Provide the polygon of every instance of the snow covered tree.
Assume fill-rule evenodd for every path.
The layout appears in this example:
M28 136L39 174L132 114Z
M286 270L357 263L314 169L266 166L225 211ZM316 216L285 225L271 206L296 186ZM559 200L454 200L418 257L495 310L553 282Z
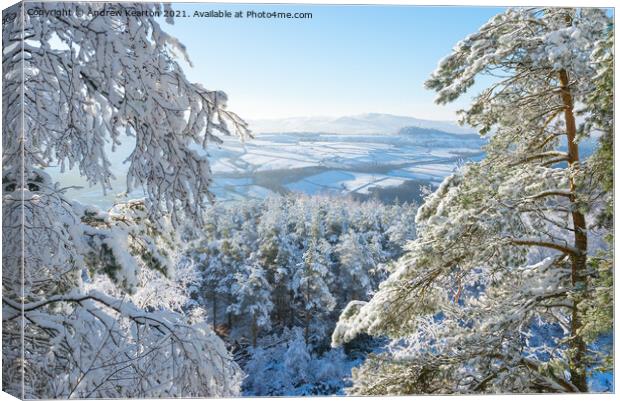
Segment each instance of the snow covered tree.
M273 305L270 318L272 332L286 327L305 326L305 319L312 314L306 312L304 289L299 283L307 277L308 299L312 298L315 283L324 290L324 300L316 299L318 316L313 320L324 329L331 330L333 324L335 307L346 305L359 283L364 283L360 294L365 300L385 276L385 264L392 258L400 255L405 242L413 236L414 231L405 224L418 208L414 205L385 205L375 202L357 202L347 199L299 196L273 196L263 200L250 200L217 204L207 213L202 238L192 244L187 253L200 268L201 295L198 300L211 311L212 318L228 312L236 324L228 326L244 336L252 330L244 325L249 321L246 310L234 315L228 307L238 302L231 289L239 277L248 277L248 264L257 264L263 270L265 279L271 289L270 300ZM303 269L312 260L316 261L316 271Z
M187 282L177 266L179 245L169 232L187 221L199 224L208 205L211 174L205 150L208 142L219 142L215 133L249 135L245 122L225 108L227 95L188 81L176 60L177 55L186 56L183 45L165 33L149 13L169 6L141 3L80 3L82 13L75 13L73 3L27 3L17 4L4 12L3 31L3 388L21 398L224 396L237 395L242 374L213 330L186 314L188 299L182 288ZM104 191L111 188L112 174L106 148L128 140L136 144L128 160L127 190L142 188L146 199L121 205L107 213L67 200L62 189L43 170L57 163L64 169L76 169L92 185L100 185ZM26 11L36 8L47 12L30 14ZM154 294L159 289L169 295ZM141 288L147 281L151 288Z
M603 187L602 199L603 205L594 217L595 221L594 226L605 231L605 240L607 247L591 258L592 267L597 272L589 277L589 286L594 292L583 302L582 311L586 317L583 332L584 338L592 342L602 335L611 333L613 326L613 307L614 303L613 290L613 250L614 232L613 217L614 201L613 197L614 157L613 153L614 143L614 81L613 66L614 30L610 29L606 38L597 42L591 57L598 74L593 77L593 90L585 101L586 106L583 112L586 119L584 125L581 129L586 132L594 132L599 134L599 146L589 162L594 179ZM603 365L601 370L608 371L613 371L613 357L609 349L604 349L601 358Z
M305 395L334 394L342 389L352 362L360 353L346 353L344 349L327 350L326 335L333 330L341 307L347 305L357 281L367 283L365 290L359 291L365 300L374 291L385 274L384 266L391 258L401 255L405 241L413 236L415 230L409 225L417 207L411 204L387 205L374 201L357 202L347 198L291 195L275 196L264 199L217 203L207 214L202 237L191 244L187 254L199 267L197 285L200 289L195 301L214 315L230 314L232 324L226 326L220 317L217 323L222 330L217 330L234 349L235 358L247 374L242 387L245 395ZM367 346L376 343L371 340L362 345ZM361 260L363 265L349 267Z
M160 231L155 224L149 222L143 200L117 205L108 213L67 200L44 172L36 170L36 176L20 194L24 198L15 200L14 182L6 181L3 210L4 227L3 266L3 387L17 395L32 397L44 395L49 398L88 397L140 397L214 394L224 396L238 393L241 376L238 366L232 361L221 340L202 322L184 313L189 306L188 284L196 280L191 273L194 269L178 261L179 245L172 230ZM25 247L11 239L19 236L23 229ZM16 268L16 259L24 269ZM22 212L26 227L21 226Z
M221 142L214 133L248 135L246 124L235 114L226 110L226 96L223 92L206 90L199 84L189 82L176 60L178 55L189 59L182 44L164 32L154 18L139 14L163 9L160 4L118 3L80 4L84 11L80 14L73 12L76 5L68 3L29 3L22 5L28 9L41 9L50 13L44 17L25 15L3 26L3 64L5 68L3 113L4 127L5 174L17 176L20 158L24 156L24 174L29 175L31 169L57 163L63 168L77 168L89 183L109 189L113 176L105 149L107 142L114 146L132 137L136 145L128 160L127 191L141 187L147 196L147 207L152 217L171 212L175 224L183 214L199 221L208 203L211 172L205 152L197 152L197 148L206 148L208 142ZM11 10L21 16L20 3ZM61 15L63 10L72 11L69 16ZM21 120L22 109L24 116L23 127Z
M260 329L269 329L271 325L270 314L273 308L273 304L271 301L271 287L266 279L264 270L257 263L253 263L245 266L246 267L239 272L235 274L235 283L233 284L232 293L235 300L234 304L229 306L229 310L235 314L247 317L250 321L250 328L251 332L252 346L256 348L258 333Z
M214 249L207 251L201 249L198 255L199 263L198 267L201 273L201 293L202 303L206 306L207 300L211 304L210 313L210 317L215 328L218 324L219 299L225 297L229 293L233 280L232 276L227 274L226 266L222 259L220 254Z
M303 315L304 334L306 343L318 343L323 339L325 329L324 316L329 314L335 306L336 302L332 294L328 285L329 277L329 269L323 252L326 244L324 241L316 240L308 244L308 248L303 255L303 262L299 264L293 280L292 287L301 308Z
M472 86L476 77L485 74L493 76L493 83L475 98L470 108L462 112L462 120L490 136L484 161L463 166L428 197L416 216L418 238L408 246L408 252L397 264L396 269L368 303L352 302L342 314L333 336L333 345L352 340L358 334L387 335L395 339L388 353L371 358L354 373L353 394L506 392L587 392L596 370L603 367L595 339L610 326L588 335L596 317L607 313L603 302L590 302L600 290L608 295L610 272L596 267L611 261L603 238L607 229L594 227L592 221L600 214L611 194L598 173L611 170L608 160L596 163L596 157L584 157L579 144L612 124L609 102L594 123L577 127L575 108L609 98L609 63L612 47L599 44L610 40L611 20L602 9L510 9L496 16L457 45L425 84L438 92L438 103L452 102Z
M308 376L312 373L307 370L311 361L311 357L306 339L307 335L297 328L296 330L293 330L293 339L288 344L288 348L284 354L284 366L291 376L297 377L301 382L308 382Z
M367 244L363 244L359 234L351 230L344 234L336 249L341 264L342 276L347 279L340 281L343 288L343 293L352 299L365 299L376 286L373 289L372 271L376 266L376 261L371 252Z
M284 329L282 333L265 336L259 347L251 349L251 355L245 367L248 372L252 372L244 382L244 396L272 396L333 395L344 386L344 379L349 371L350 362L341 350L331 350L320 356L312 352L311 347L305 343L303 329L296 327L292 330Z
M268 279L272 286L272 301L274 305L272 320L279 326L293 325L295 316L294 294L291 285L296 266L301 261L301 253L299 248L295 243L295 239L291 237L288 228L292 218L289 211L291 200L279 197L266 199L257 229L259 242L258 247L258 256L267 273Z

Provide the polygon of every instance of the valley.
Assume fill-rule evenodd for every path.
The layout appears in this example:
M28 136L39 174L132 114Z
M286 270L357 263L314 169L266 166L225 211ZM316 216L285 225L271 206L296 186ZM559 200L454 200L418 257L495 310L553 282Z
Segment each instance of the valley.
M425 186L435 187L461 163L471 160L480 160L485 140L457 125L374 113L366 115L327 120L320 123L314 119L282 120L278 124L273 120L255 122L258 129L297 129L290 132L255 132L254 137L240 142L238 138L226 137L221 145L211 144L208 153L213 174L212 190L218 202L248 199L261 199L270 195L296 192L310 194L350 195L354 199L363 200L373 197L385 202L402 201L420 201L420 187ZM117 194L126 190L123 180L114 180L112 190L103 195L99 187L88 188L77 173L62 174L61 181L66 186L81 186L68 189L68 194L85 203L109 208L119 198ZM130 141L109 154L115 176L120 177L126 173L128 165L123 163L133 145ZM325 129L331 132L309 132L302 127L305 122L309 129ZM141 193L135 190L129 197L140 197ZM419 126L401 125L415 123Z

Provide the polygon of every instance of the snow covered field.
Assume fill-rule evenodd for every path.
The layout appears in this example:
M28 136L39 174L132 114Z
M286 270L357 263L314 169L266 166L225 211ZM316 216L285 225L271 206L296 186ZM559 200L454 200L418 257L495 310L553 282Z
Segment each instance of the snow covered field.
M350 194L363 198L373 196L389 200L397 197L402 200L413 200L418 192L414 189L420 185L436 185L452 172L459 161L480 158L484 140L460 127L448 123L377 114L368 114L336 119L286 119L279 122L268 120L256 122L255 137L242 143L236 138L225 138L222 146L212 145L209 152L214 179L212 190L219 201L253 198L262 198L275 193L283 194L288 192ZM83 187L69 189L69 195L87 204L109 207L126 188L123 179L114 180L113 190L103 195L100 187L89 188L74 170L61 176L63 186L79 186ZM133 144L129 143L111 153L110 159L117 177L123 177L128 167L123 162L130 153ZM296 132L261 132L268 128L294 128ZM309 132L311 128L328 130L330 132ZM141 197L140 191L134 191L129 197ZM49 168L52 174L59 173L59 168ZM403 124L416 124L416 126L400 126ZM437 126L448 131L436 130Z
M293 191L311 194L322 193L354 194L364 196L389 188L396 188L412 181L433 185L440 182L453 171L458 161L479 157L482 153L481 147L485 142L474 134L452 134L430 129L408 128L393 134L373 134L279 133L258 133L255 139L242 144L233 139L227 139L221 148L212 150L213 170L216 176L214 192L222 200L236 198L240 196L253 197L261 196L269 192L284 193ZM246 185L231 188L227 183L232 179L246 179Z

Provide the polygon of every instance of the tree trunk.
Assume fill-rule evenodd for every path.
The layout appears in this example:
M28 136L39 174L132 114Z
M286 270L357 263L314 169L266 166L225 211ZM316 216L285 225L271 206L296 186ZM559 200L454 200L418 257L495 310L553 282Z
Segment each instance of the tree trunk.
M215 290L213 291L212 300L212 308L213 324L214 329L217 325L217 294Z
M311 316L310 311L306 310L305 318L304 337L306 344L308 343L309 335L310 324Z
M227 296L228 304L226 309L227 311L227 321L229 329L233 330L232 329L232 323L233 325L232 318L232 313L229 311L228 310L230 306L232 303L232 298L231 294L228 294Z
M579 252L571 257L571 279L575 294L572 315L570 351L570 367L571 381L580 391L587 392L585 361L586 346L579 332L582 326L578 310L578 305L582 298L586 285L584 274L586 270L587 254L587 236L585 216L578 209L576 187L572 173L569 180L570 190L570 199L572 210L572 217L574 233L574 246ZM573 108L573 101L570 89L570 83L568 73L563 68L559 73L560 84L566 127L569 166L575 169L579 168L580 159L578 146L576 142L576 126Z
M253 314L252 319L252 344L254 348L256 348L257 342L257 323L256 318Z
M289 293L289 301L290 299L289 306L289 327L291 328L295 326L295 312L294 298L294 294L292 290L290 290Z
M305 321L304 336L306 344L308 344L309 333L309 329L311 317L310 311L309 311L307 306L309 303L310 294L309 281L307 281L306 286L306 295L305 299L306 303L305 308Z

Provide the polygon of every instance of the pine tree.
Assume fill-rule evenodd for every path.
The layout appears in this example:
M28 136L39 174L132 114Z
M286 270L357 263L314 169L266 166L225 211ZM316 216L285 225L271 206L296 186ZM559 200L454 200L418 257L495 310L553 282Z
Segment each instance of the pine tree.
M342 275L345 280L339 280L339 284L343 289L342 293L346 295L348 299L367 299L367 297L373 289L373 281L371 281L372 271L376 266L376 262L369 248L368 244L362 243L361 235L351 230L343 235L337 247Z
M592 322L584 307L593 293L597 274L591 267L603 242L598 231L592 229L592 220L605 206L602 200L611 196L599 180L592 179L601 168L581 152L580 142L592 136L592 127L577 128L575 106L585 104L597 90L591 83L602 67L591 61L595 50L611 57L609 50L596 50L595 43L606 39L612 23L604 11L596 9L511 9L494 17L477 31L456 45L452 54L443 60L425 85L438 92L438 103L448 103L466 92L478 75L492 75L493 83L475 98L470 108L462 112L462 120L490 137L483 162L468 164L443 182L437 191L428 197L416 216L418 239L409 246L409 251L369 303L351 303L345 310L332 338L334 345L353 339L358 333L386 334L397 340L389 356L372 358L355 373L351 393L574 392L588 391L588 376L601 360L592 357L593 347L584 331Z
M249 321L250 335L253 347L256 347L258 335L260 329L268 329L271 327L270 314L273 308L273 304L271 300L271 293L272 289L265 276L265 271L256 262L251 264L245 265L243 269L235 274L235 282L232 288L232 294L236 302L228 308L236 315L246 317Z
M585 315L583 333L584 338L589 342L596 342L601 335L609 335L613 329L613 307L614 303L613 288L613 247L614 235L613 214L614 202L613 195L614 157L613 153L614 141L614 83L613 64L614 31L610 28L606 38L597 42L591 60L598 72L592 79L593 90L585 100L586 107L582 112L587 119L581 128L582 132L599 132L599 146L588 162L593 179L603 188L602 199L602 206L593 217L593 226L605 231L605 248L590 258L591 268L596 272L589 277L588 287L593 289L581 307L582 313ZM602 363L601 371L613 371L613 359L610 343L597 356Z
M292 288L298 300L303 319L304 335L305 343L315 343L319 342L323 339L326 326L323 318L331 312L335 306L335 300L328 286L329 276L329 270L325 256L325 247L329 245L322 240L313 240L309 245L303 255L303 262L299 264L294 279Z

